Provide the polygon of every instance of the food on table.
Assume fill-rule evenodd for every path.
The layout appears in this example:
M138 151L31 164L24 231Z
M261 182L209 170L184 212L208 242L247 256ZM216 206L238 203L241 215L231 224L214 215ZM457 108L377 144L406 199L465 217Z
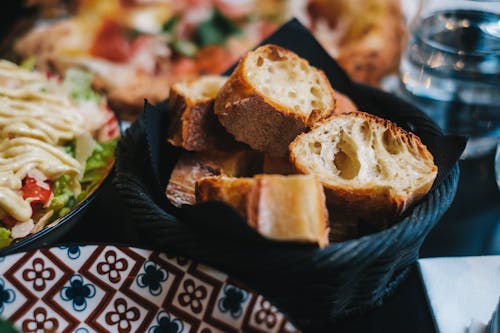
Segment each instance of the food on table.
M213 111L213 106L214 100L220 88L226 81L227 77L209 75L186 81L182 81L172 85L169 96L170 122L168 137L169 144L180 147L190 151L202 151L233 147L238 145L233 138L219 123Z
M114 151L118 129L113 115L107 107L106 100L90 88L90 78L88 74L74 70L68 70L63 80L55 77L48 78L42 73L30 71L5 60L0 60L0 248L9 245L13 239L21 238L38 231L56 221L67 213L91 191L102 179L109 169L114 158Z
M255 182L253 178L245 177L237 177L239 178L224 176L213 176L209 177L203 177L196 181L196 202L213 201L222 201L234 208L242 217L247 218L248 197Z
M305 60L290 51L274 45L268 44L246 54L217 95L214 106L215 113L223 126L239 141L246 143L254 149L277 156L287 155L289 143L300 133L320 119L327 117L332 113L335 107L335 96L328 80L323 72L312 66Z
M430 189L437 175L437 168L434 163L433 157L417 136L404 130L387 120L361 112L337 115L317 124L310 132L299 135L290 145L290 161L300 173L317 175L324 187L328 203L335 209L349 211L366 220L391 220L398 216L408 207L423 197Z
M145 97L154 104L167 98L170 84L178 80L203 74L219 74L237 60L241 54L253 47L276 28L275 18L280 12L271 15L251 1L236 4L228 1L192 1L180 2L100 0L83 0L77 2L75 12L68 18L37 26L18 41L14 50L23 57L35 56L38 68L63 73L69 67L79 66L95 74L94 86L105 92L112 107L118 111L122 117L133 118L142 110Z
M339 94L339 104L332 101L334 94L329 82L322 74L290 51L271 45L265 45L246 55L224 85L216 94L214 108L218 120L237 139L251 146L274 152L286 147L286 152L280 156L261 153L246 149L241 163L242 152L229 150L216 152L227 161L232 161L232 168L209 156L211 152L182 154L173 171L167 189L167 196L174 205L180 206L178 197L187 196L183 204L211 201L222 201L233 207L249 224L266 237L278 240L294 240L318 244L321 248L331 241L340 241L356 237L361 233L377 231L390 225L407 209L423 197L431 188L437 174L433 157L417 136L404 130L390 121L359 111L349 97ZM272 83L266 82L272 71ZM279 149L275 149L277 140L281 140ZM185 95L193 88L186 86ZM296 122L288 121L291 116Z
M169 182L166 189L166 195L172 204L179 207L185 204L193 204L196 202L195 197L195 187L196 181L202 178L210 176L222 175L236 177L251 175L257 172L260 167L262 159L259 153L246 149L242 150L235 150L226 152L222 151L214 151L202 153L182 153L177 162L170 176Z
M220 74L239 58L242 54L255 46L284 22L294 16L299 18L315 35L327 50L355 80L376 85L382 77L396 68L400 57L404 33L403 15L398 0L275 0L271 1L251 0L236 2L225 0L155 1L123 0L79 0L70 5L70 15L63 19L42 21L16 42L14 48L16 53L23 57L34 57L38 68L63 74L68 67L78 66L94 74L93 85L106 94L113 109L118 110L122 118L133 119L142 111L144 98L154 103L164 100L168 95L170 85L178 80L203 74ZM54 12L54 6L48 6L48 11Z
M384 75L396 70L406 41L406 30L404 16L402 12L400 0L308 0L306 5L310 21L309 25L320 42L325 48L338 62L353 80L377 86Z
M225 202L236 209L241 215L247 218L248 224L264 236L276 240L315 243L320 247L325 247L328 243L328 213L325 203L325 198L322 185L315 176L307 175L258 175L253 178L241 178L211 177L202 179L197 182L197 202L216 200Z

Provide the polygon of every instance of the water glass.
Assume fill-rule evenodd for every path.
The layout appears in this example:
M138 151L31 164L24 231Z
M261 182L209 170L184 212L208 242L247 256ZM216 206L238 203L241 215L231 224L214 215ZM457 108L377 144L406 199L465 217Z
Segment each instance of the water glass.
M475 157L493 150L500 136L500 1L472 0L420 0L415 15L410 21L410 35L408 44L400 66L400 86L399 93L405 98L418 105L432 117L445 132L470 136L469 142L463 157Z

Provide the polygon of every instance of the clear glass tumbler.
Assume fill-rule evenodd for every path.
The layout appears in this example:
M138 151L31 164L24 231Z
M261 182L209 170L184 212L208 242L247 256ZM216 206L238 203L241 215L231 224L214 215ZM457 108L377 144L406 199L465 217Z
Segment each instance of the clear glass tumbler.
M416 13L410 23L410 36L408 45L400 65L400 92L402 96L417 104L431 116L445 132L471 136L463 158L479 156L494 149L500 136L500 1L472 0L420 0Z

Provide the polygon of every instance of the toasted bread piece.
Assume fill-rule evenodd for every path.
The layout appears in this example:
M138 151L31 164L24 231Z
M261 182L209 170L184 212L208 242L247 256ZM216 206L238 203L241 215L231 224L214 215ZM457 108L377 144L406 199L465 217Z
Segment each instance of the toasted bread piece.
M215 100L214 110L221 124L239 141L247 143L254 149L278 156L285 156L288 151L288 145L296 136L318 120L332 113L335 107L334 93L324 73L310 65L307 61L299 57L295 53L274 45L266 45L247 53L242 59L235 70L219 92Z
M238 145L235 140L219 123L213 111L213 106L214 100L221 86L226 82L227 78L222 76L208 75L194 79L174 84L171 88L169 97L170 123L168 135L168 140L170 144L180 147L190 151L209 151L207 150L230 148Z
M287 157L278 157L269 155L265 155L263 163L263 174L275 174L288 175L296 173L293 166Z
M183 153L179 158L171 174L166 190L166 196L173 205L179 207L185 204L193 204L196 202L195 195L195 185L197 180L205 177L223 175L235 177L242 176L251 175L260 170L262 158L259 153L249 150L243 150L232 152L222 152L216 151L208 153Z
M237 178L221 176L214 176L212 177L206 177L201 179L196 182L196 202L215 201L223 201L232 207L245 218L247 218L247 211L248 197L254 183L254 178L244 178L246 177Z
M293 175L289 176L275 175L257 175L248 200L247 212L248 224L264 236L272 239L288 241L296 241L316 243L321 247L325 247L328 243L328 213L325 203L325 197L322 185L314 175Z
M339 114L355 112L359 109L357 107L349 97L337 91L335 91L336 103L334 114Z
M335 115L315 126L310 132L299 135L290 145L290 161L300 173L317 175L325 188L328 203L335 208L356 212L363 220L391 220L402 212L409 206L424 196L430 189L438 172L431 154L417 136L402 129L391 122L372 115L360 112Z

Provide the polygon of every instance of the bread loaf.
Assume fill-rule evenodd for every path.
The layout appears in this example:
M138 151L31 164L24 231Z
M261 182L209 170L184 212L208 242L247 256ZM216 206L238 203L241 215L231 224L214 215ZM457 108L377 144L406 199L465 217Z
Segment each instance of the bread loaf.
M214 110L221 124L239 141L246 143L254 149L278 156L283 156L287 154L289 144L296 136L318 120L332 113L335 107L334 93L327 78L323 72L313 67L305 60L290 51L274 45L265 45L245 55L239 63L237 67L219 92L215 100Z
M219 123L213 111L213 107L214 99L221 86L226 82L227 78L222 76L209 75L182 82L172 85L170 92L169 105L170 110L168 140L170 144L180 147L190 151L206 151L216 149L222 149L234 147L237 145L234 139Z
M335 209L344 209L350 212L355 212L364 219L369 220L391 219L400 214L409 206L424 196L430 189L437 174L437 168L434 164L433 157L417 136L402 129L391 122L369 114L357 112L347 114L335 115L315 126L310 132L299 135L290 145L290 160L300 173L317 175L324 187L328 203Z

